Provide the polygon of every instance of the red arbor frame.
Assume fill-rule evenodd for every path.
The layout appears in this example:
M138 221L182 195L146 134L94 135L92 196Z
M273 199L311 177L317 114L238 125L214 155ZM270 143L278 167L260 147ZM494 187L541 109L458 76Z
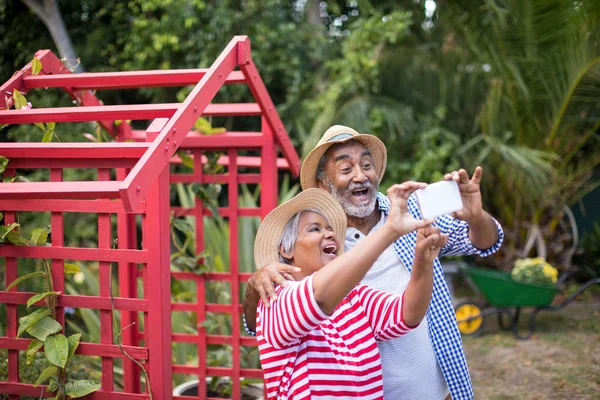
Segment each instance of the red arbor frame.
M35 53L42 64L41 74L32 76L30 64L16 74L0 88L3 94L40 88L59 87L68 92L81 107L11 110L11 97L0 95L0 124L24 124L42 122L66 122L97 121L118 141L107 143L0 143L0 154L10 160L6 175L13 175L21 168L50 169L50 182L0 183L0 210L4 211L6 225L15 222L18 211L51 212L52 245L47 247L0 245L0 257L5 258L7 285L17 278L17 259L22 258L50 259L56 290L64 293L64 260L90 260L99 262L100 297L60 295L57 314L64 327L63 307L93 308L100 311L101 343L81 343L77 354L102 357L102 389L89 397L100 399L150 398L141 388L138 368L121 354L114 342L109 287L109 265L118 263L119 294L115 299L115 309L120 310L122 327L138 320L138 313L143 313L145 333L134 328L124 331L123 342L128 353L144 363L149 374L154 399L172 398L172 372L197 375L200 381L199 398L204 398L206 376L228 376L232 379L234 399L240 399L240 377L262 378L261 370L241 370L240 365L240 346L255 346L254 338L240 337L240 302L239 283L248 279L248 274L239 274L238 243L238 218L251 216L264 217L277 203L277 168L287 168L297 177L300 161L251 58L249 38L235 36L209 69L71 74L54 54L46 50ZM196 250L201 252L205 243L202 217L211 214L198 199L192 209L170 208L168 184L177 182L219 183L228 185L228 206L219 209L220 215L228 218L230 234L230 271L226 273L173 273L174 278L196 281L198 289L197 302L171 304L169 218L172 213L196 216ZM17 338L17 305L26 303L32 293L19 292L14 288L7 292L0 292L0 302L7 306L6 337L0 337L0 348L8 349L9 361L8 382L0 382L0 393L8 393L11 400L22 396L39 396L40 389L19 381L18 354L27 348L29 340ZM91 90L193 85L194 89L183 103L115 106L102 105ZM209 336L199 323L197 335L171 333L171 310L196 312L200 324L208 312L231 313L232 336ZM98 248L64 247L64 212L98 214ZM230 132L206 136L189 131L200 116L261 116L261 132ZM210 104L223 84L247 84L257 103ZM206 367L206 346L211 344L231 344L233 355L232 368ZM199 366L172 365L171 342L195 343L198 347ZM205 304L204 291L206 281L227 281L231 288L231 305ZM238 185L243 183L261 185L260 208L242 208L238 207ZM195 169L191 174L169 174L169 165L177 149L189 149L193 155ZM210 175L203 173L204 151L226 150L227 155L220 158L219 163L227 165L226 174ZM97 170L97 181L64 182L64 168L91 168ZM113 383L113 364L116 357L123 358L125 391L115 393ZM153 120L145 131L132 130L130 123L114 124L116 120ZM117 215L118 248L111 248L114 237L110 215ZM136 215L142 216L142 247L138 248ZM242 150L259 150L260 158L239 156ZM259 173L239 173L239 166L259 168ZM137 296L138 278L143 281L143 299ZM285 157L277 159L277 146ZM117 179L110 180L113 168Z

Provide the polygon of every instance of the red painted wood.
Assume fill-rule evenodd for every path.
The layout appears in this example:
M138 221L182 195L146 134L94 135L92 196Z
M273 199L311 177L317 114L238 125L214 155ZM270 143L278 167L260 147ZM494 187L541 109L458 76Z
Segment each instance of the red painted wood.
M137 249L137 227L135 215L119 212L117 215L118 249ZM119 291L119 296L126 297L137 299L132 301L142 301L147 304L146 299L138 300L137 297L137 280L135 276L137 272L137 267L136 263L118 262ZM121 338L124 345L137 346L138 344L137 338L139 324L136 312L121 311L121 327L130 327L122 332ZM124 383L124 390L127 392L138 393L141 391L140 386L140 370L138 366L129 359L123 359ZM129 171L125 169L117 169L116 174L117 180L123 180ZM148 311L146 310L133 310L136 311Z
M262 112L262 116L266 119L283 154L290 164L290 170L294 176L299 176L300 166L300 159L289 137L256 67L250 55L250 41L246 40L237 47L240 54L240 59L239 67L246 78L248 86L260 108Z
M107 213L100 213L98 216L98 248L105 249L111 249L113 246L112 242L111 215ZM104 309L100 311L100 343L112 345L114 340L112 313L111 309ZM110 274L110 262L99 261L99 292L100 296L110 298L111 293L110 286L112 278ZM102 377L101 381L103 390L114 391L114 379L113 360L109 357L102 357L101 365L102 367ZM110 169L100 169L98 172L98 181L110 181Z
M81 181L79 182L15 182L7 184L0 184L0 198L5 199L35 198L39 199L66 198L91 199L106 198L115 198L119 197L119 182L105 182Z
M124 182L121 193L125 205L130 209L134 208L148 189L150 183L166 165L177 149L177 143L182 143L194 123L217 93L226 77L232 72L236 65L235 50L239 42L244 40L234 38L213 64L208 71L188 96L179 109L167 123L153 142L149 150L132 170ZM248 115L247 110L236 115ZM243 108L239 105L234 105L235 109ZM142 189L135 193L138 186Z
M262 157L250 156L238 156L238 166L248 168L260 168L262 161ZM284 170L289 170L289 164L285 158L277 158L277 169ZM217 164L222 165L228 165L229 161L228 156L224 155L217 160ZM179 156L175 156L169 161L173 164L181 164L182 162ZM207 158L203 156L202 159L202 164L206 164ZM194 156L189 156L192 158ZM243 176L242 174L239 176Z
M147 282L149 309L145 323L146 337L145 344L149 349L150 358L148 369L149 378L152 386L152 393L155 398L167 399L172 396L171 322L170 307L170 252L169 223L170 219L168 167L159 173L147 197L148 212L146 218L146 227L144 240L148 253L147 274L146 278Z
M58 305L62 307L84 308L104 310L111 310L110 298L104 298L96 296L74 295L68 295L62 294L58 299ZM114 297L115 310L126 310L143 312L148 311L148 302L144 299L137 299L118 297ZM11 304L27 304L27 300L35 294L30 292L20 292L16 293L0 291L0 303ZM44 306L44 302L42 301L35 304L38 306Z
M111 345L81 342L75 353L77 354L89 356L106 356L114 358L125 358L125 356L119 349L117 345ZM0 337L0 347L9 349L22 351L27 350L30 340L28 339ZM138 360L148 359L149 350L143 347L123 346L124 350L132 357Z
M60 168L130 168L134 166L137 160L131 158L123 159L89 159L71 158L69 159L14 159L10 161L11 165L15 168L20 169Z
M261 212L261 217L263 218L277 206L278 197L277 178L277 151L275 147L275 143L271 129L266 118L262 117L262 129L264 134L267 139L262 149L261 180L260 202Z
M74 122L97 121L101 119L114 120L145 120L159 118L170 118L176 115L181 108L181 104L177 103L168 104L153 104L115 105L109 106L97 105L85 107L65 107L43 108L24 110L8 110L0 111L0 124L21 124L39 122ZM260 115L260 107L254 103L235 103L231 104L208 104L198 108L197 116L245 116ZM188 129L193 125L194 120Z
M35 387L31 384L15 383L0 383L0 393L15 393L19 395L37 398L42 397L44 398L55 397L55 395L45 391L45 386L41 386ZM86 396L85 400L146 400L150 398L148 395L142 394L133 394L120 392L106 391L98 391ZM16 396L17 400L20 396Z
M35 199L28 199L10 200L0 199L0 210L23 211L56 212L61 211L65 212L88 213L130 213L124 209L121 200L60 200L47 199L42 202ZM141 202L139 208L131 213L134 214L140 214L146 212L146 202Z
M140 262L139 263L147 262L147 250L112 250L88 248L79 248L54 246L50 247L40 246L17 246L4 244L0 248L0 256L8 257L31 258L49 258L66 260L86 260L109 261Z
M51 246L62 247L64 246L64 212L51 212ZM65 291L64 274L64 259L58 258L53 258L50 262L51 264L53 285L52 290L64 293ZM50 181L55 184L61 182L63 179L63 169L50 169ZM62 325L62 333L64 334L66 326L65 325L65 315L63 307L58 306L56 309L56 321Z
M16 305L11 305L7 304L6 309L6 335L10 338L16 338L18 330L17 308ZM18 374L19 368L19 352L8 350L8 382L18 382L19 380ZM5 288L16 279L18 278L17 259L13 257L5 257ZM16 213L12 212L4 212L4 224L9 225L16 222ZM8 168L5 172L5 176L14 176L14 170ZM17 292L18 287L14 286L8 293ZM10 400L17 398L16 396L9 396Z
M149 147L148 143L139 143L127 142L123 143L111 142L106 143L80 142L51 143L31 142L18 142L14 143L0 143L0 153L12 163L13 159L20 158L67 159L73 158L78 159L82 158L93 159L139 159Z
M161 87L184 86L197 84L208 71L208 69L182 69L178 70L154 70L92 73L83 73L64 75L53 75L25 76L22 80L22 86L27 90L35 88L64 87L70 87L76 90L98 90ZM237 84L245 82L245 76L239 71L232 71L223 83L228 84Z

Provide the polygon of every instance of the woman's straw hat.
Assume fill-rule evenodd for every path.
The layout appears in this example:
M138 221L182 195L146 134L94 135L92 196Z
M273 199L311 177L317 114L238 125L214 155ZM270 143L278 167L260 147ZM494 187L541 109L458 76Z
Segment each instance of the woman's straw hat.
M371 151L375 164L375 168L379 178L380 184L385 171L387 160L387 153L385 145L380 139L375 136L366 134L360 134L352 128L340 125L334 125L327 130L319 141L316 146L306 157L302 164L300 173L301 185L303 189L317 187L316 173L319 162L326 151L334 144L347 142L350 140L355 140L361 143Z
M279 261L279 251L278 246L282 236L284 228L290 219L297 213L303 210L311 209L316 210L323 214L333 229L338 244L337 255L341 255L344 250L344 245L347 222L347 218L343 209L337 200L325 190L313 188L302 191L302 192L290 200L281 205L269 213L262 222L257 233L254 246L254 255L257 268L260 268L274 261Z

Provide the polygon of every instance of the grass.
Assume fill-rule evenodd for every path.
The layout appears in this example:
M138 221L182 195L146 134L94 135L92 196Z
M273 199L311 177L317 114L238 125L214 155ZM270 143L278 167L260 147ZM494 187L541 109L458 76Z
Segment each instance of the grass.
M463 337L466 354L477 399L501 400L506 399L597 399L600 392L600 302L594 303L572 303L562 310L538 313L535 333L530 340L524 341L514 338L511 332L503 332L497 326L495 317L486 317L484 331L481 337ZM529 312L523 312L519 327L524 331L529 320Z

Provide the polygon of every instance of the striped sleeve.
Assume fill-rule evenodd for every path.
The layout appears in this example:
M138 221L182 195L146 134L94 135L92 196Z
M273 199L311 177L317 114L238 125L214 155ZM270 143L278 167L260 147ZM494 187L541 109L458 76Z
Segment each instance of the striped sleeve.
M376 340L381 341L393 339L401 336L417 326L411 328L405 324L402 313L402 307L404 295L394 295L389 293L374 289L368 286L360 284L354 289L358 297L360 303L364 310L373 332Z
M275 348L280 349L291 346L330 317L322 311L315 300L312 275L299 282L289 282L284 286L276 287L277 298L268 309L261 300L258 305L258 325L257 333L262 333L265 341Z
M448 242L440 252L440 256L475 255L482 257L488 256L498 251L503 241L504 236L502 228L498 221L492 217L498 231L498 239L496 243L488 249L482 250L474 247L469 238L469 227L466 222L454 218L450 215L445 215L437 217L432 225L440 228L442 234L448 235ZM415 196L411 195L408 202L409 210L414 217L418 219L422 219Z

